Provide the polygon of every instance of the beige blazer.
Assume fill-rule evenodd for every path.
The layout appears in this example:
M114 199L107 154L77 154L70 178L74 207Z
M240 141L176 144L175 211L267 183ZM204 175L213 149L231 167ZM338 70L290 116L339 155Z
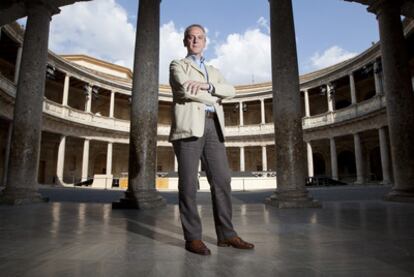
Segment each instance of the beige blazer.
M169 139L170 141L192 137L202 137L204 132L205 116L205 105L213 105L217 114L223 136L225 135L224 122L224 114L221 99L228 99L235 96L235 91L234 87L226 82L224 78L217 69L212 66L206 65L209 81L214 87L212 94L201 90L195 96L184 90L183 83L188 80L206 82L208 81L202 70L189 58L172 61L170 65L170 83L173 94L173 112L171 128Z

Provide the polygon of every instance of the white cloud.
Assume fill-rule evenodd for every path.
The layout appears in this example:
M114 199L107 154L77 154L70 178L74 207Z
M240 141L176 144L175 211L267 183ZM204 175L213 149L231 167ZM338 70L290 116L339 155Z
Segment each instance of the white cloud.
M128 22L127 11L113 0L96 0L98 1L85 2L63 7L61 13L53 17L51 25L50 48L59 54L86 54L101 59L132 68L133 60L135 33L134 26Z
M54 16L51 27L50 45L50 49L59 54L83 54L133 69L135 38L135 29L133 25L128 22L128 15L127 11L113 0L97 0L92 2L79 3L62 8L62 12L58 15ZM177 30L172 21L161 26L160 31L160 83L168 83L168 73L169 64L172 59L181 58L185 56L186 50L182 42L182 36L183 30Z
M53 17L51 28L50 49L59 54L83 54L131 68L133 67L133 61L135 37L135 29L128 19L128 12L114 0L97 0L95 1L79 3L62 8L62 13ZM257 22L258 27L247 31L242 34L230 34L224 43L207 40L207 49L210 44L215 46L215 56L209 63L219 68L230 82L236 84L246 84L271 80L270 37L267 33L268 22L262 17ZM186 56L186 50L182 43L183 28L177 28L171 20L160 27L160 83L168 84L169 66L170 60ZM216 33L212 35L217 38L220 33Z
M269 81L271 80L271 75L270 36L257 29L251 29L253 30L248 30L243 34L232 34L228 35L227 40L222 44L216 46L215 51L216 57L209 62L211 64L219 68L227 80L234 84L246 84Z
M177 30L175 26L174 22L170 21L170 22L161 26L160 33L160 83L168 84L169 72L169 65L172 60L181 58L185 57L186 53L186 49L183 44L183 34L184 30Z
M270 35L270 26L268 22L264 17L260 17L257 21L258 25L261 27L265 28Z
M309 64L307 67L312 70L315 70L330 66L340 62L344 61L353 57L357 55L357 53L351 52L348 51L340 47L335 45L327 49L321 54L318 52L314 53L310 59Z

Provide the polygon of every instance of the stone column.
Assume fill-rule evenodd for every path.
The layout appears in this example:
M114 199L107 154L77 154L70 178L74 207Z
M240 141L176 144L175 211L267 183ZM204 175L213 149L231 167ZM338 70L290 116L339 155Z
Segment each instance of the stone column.
M262 171L267 171L267 151L266 146L262 146Z
M112 142L108 142L107 148L107 152L106 169L106 175L112 175L112 170L113 152L113 144Z
M331 174L332 179L337 180L338 180L338 169L337 158L336 145L335 138L331 137L333 138L330 138L330 145L331 163Z
M85 112L90 113L91 113L92 99L92 86L88 84L87 87L87 93L85 107Z
M379 139L380 147L381 159L382 171L383 179L382 183L387 185L391 183L391 177L390 170L391 170L390 166L390 162L388 144L387 140L386 135L385 127L381 127L378 131L379 131Z
M356 104L357 103L356 92L355 80L353 72L352 71L349 75L350 89L351 98L351 102L352 104Z
M58 150L57 166L56 177L56 184L61 185L65 184L64 183L63 179L64 173L64 166L65 156L66 140L66 136L62 135L61 134Z
M266 123L265 120L265 110L264 99L262 99L260 100L261 106L261 124L265 124Z
M111 91L110 102L110 106L109 117L112 118L114 117L115 100L115 91Z
M46 69L48 50L49 27L52 14L56 13L60 10L51 7L51 3L47 5L37 1L35 3L31 2L26 2L28 15L24 40L21 65L20 69L14 108L13 124L7 184L0 197L0 203L15 204L22 204L36 202L40 202L44 200L38 192L38 185L37 180L40 148L40 144L42 123L42 113L46 74Z
M81 174L82 181L86 181L88 178L89 160L89 159L90 139L85 139L84 142L83 152L82 165L82 176Z
M382 95L384 94L383 90L383 86L381 62L380 60L376 60L374 63L374 68L373 66L375 85L376 95Z
M16 85L18 82L19 74L21 65L22 53L22 46L19 46L18 51L17 49L17 54L15 67L14 82Z
M276 158L277 188L273 195L266 199L267 203L280 208L315 207L319 206L318 202L313 201L305 187L306 168L305 161L305 153L302 130L302 109L300 93L298 67L296 47L294 23L292 7L292 0L269 0L270 6L271 36L272 74L273 98L273 114L275 130Z
M307 88L305 91L304 89L304 94L305 110L305 117L310 117L310 110L309 93Z
M326 86L327 90L327 94L328 110L329 112L333 112L335 110L334 103L335 99L334 101L334 94L332 92L332 88L330 84L329 84L327 85Z
M241 147L240 148L240 171L243 172L245 171L245 153L244 149L245 150L243 146Z
M68 106L69 89L70 85L70 75L66 74L65 76L64 83L63 95L62 106Z
M363 184L365 180L364 173L364 165L363 160L361 143L360 136L358 133L354 133L356 134L353 134L354 140L355 162L356 160L356 184Z
M400 14L400 1L376 1L375 4L369 7L369 11L376 13L379 25L384 83L384 89L386 94L388 126L391 144L391 151L394 179L394 185L392 190L387 197L388 200L402 201L408 201L412 202L414 198L414 133L409 130L414 130L414 94L412 88L407 45L403 32Z
M239 121L240 125L239 123L240 126L244 126L244 122L243 107L243 102L239 102Z
M307 150L307 157L308 173L308 177L314 177L314 172L313 155L312 146L310 142L306 142Z
M128 189L124 198L118 203L113 203L113 208L138 208L143 209L163 206L167 203L156 190L156 157L158 102L159 84L159 42L160 20L160 1L155 0L139 0L139 6L136 39L132 94L130 135Z
M9 166L9 158L11 145L12 131L12 122L10 122L8 128L7 135L7 139L5 152L4 163L4 170L2 184L4 186L6 186L8 170Z
M178 163L176 155L174 153L174 172L178 172Z
M411 83L414 91L414 76L412 76L411 81Z

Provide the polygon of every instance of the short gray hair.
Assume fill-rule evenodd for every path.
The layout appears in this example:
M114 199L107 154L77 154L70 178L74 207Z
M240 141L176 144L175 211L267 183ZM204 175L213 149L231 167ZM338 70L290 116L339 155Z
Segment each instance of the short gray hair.
M186 39L190 30L191 29L195 27L196 27L202 30L205 35L206 33L205 29L202 25L198 24L193 24L189 25L185 30L184 33L184 39Z

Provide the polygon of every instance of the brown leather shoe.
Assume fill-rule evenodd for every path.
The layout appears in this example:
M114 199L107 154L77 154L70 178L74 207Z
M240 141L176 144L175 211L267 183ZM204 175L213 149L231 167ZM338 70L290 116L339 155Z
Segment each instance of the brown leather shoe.
M218 241L217 245L220 247L229 247L231 246L238 249L253 249L255 245L242 240L241 238L236 236L222 241Z
M211 255L211 252L203 242L202 240L194 240L190 241L186 241L185 245L185 249L193 253L201 255Z

